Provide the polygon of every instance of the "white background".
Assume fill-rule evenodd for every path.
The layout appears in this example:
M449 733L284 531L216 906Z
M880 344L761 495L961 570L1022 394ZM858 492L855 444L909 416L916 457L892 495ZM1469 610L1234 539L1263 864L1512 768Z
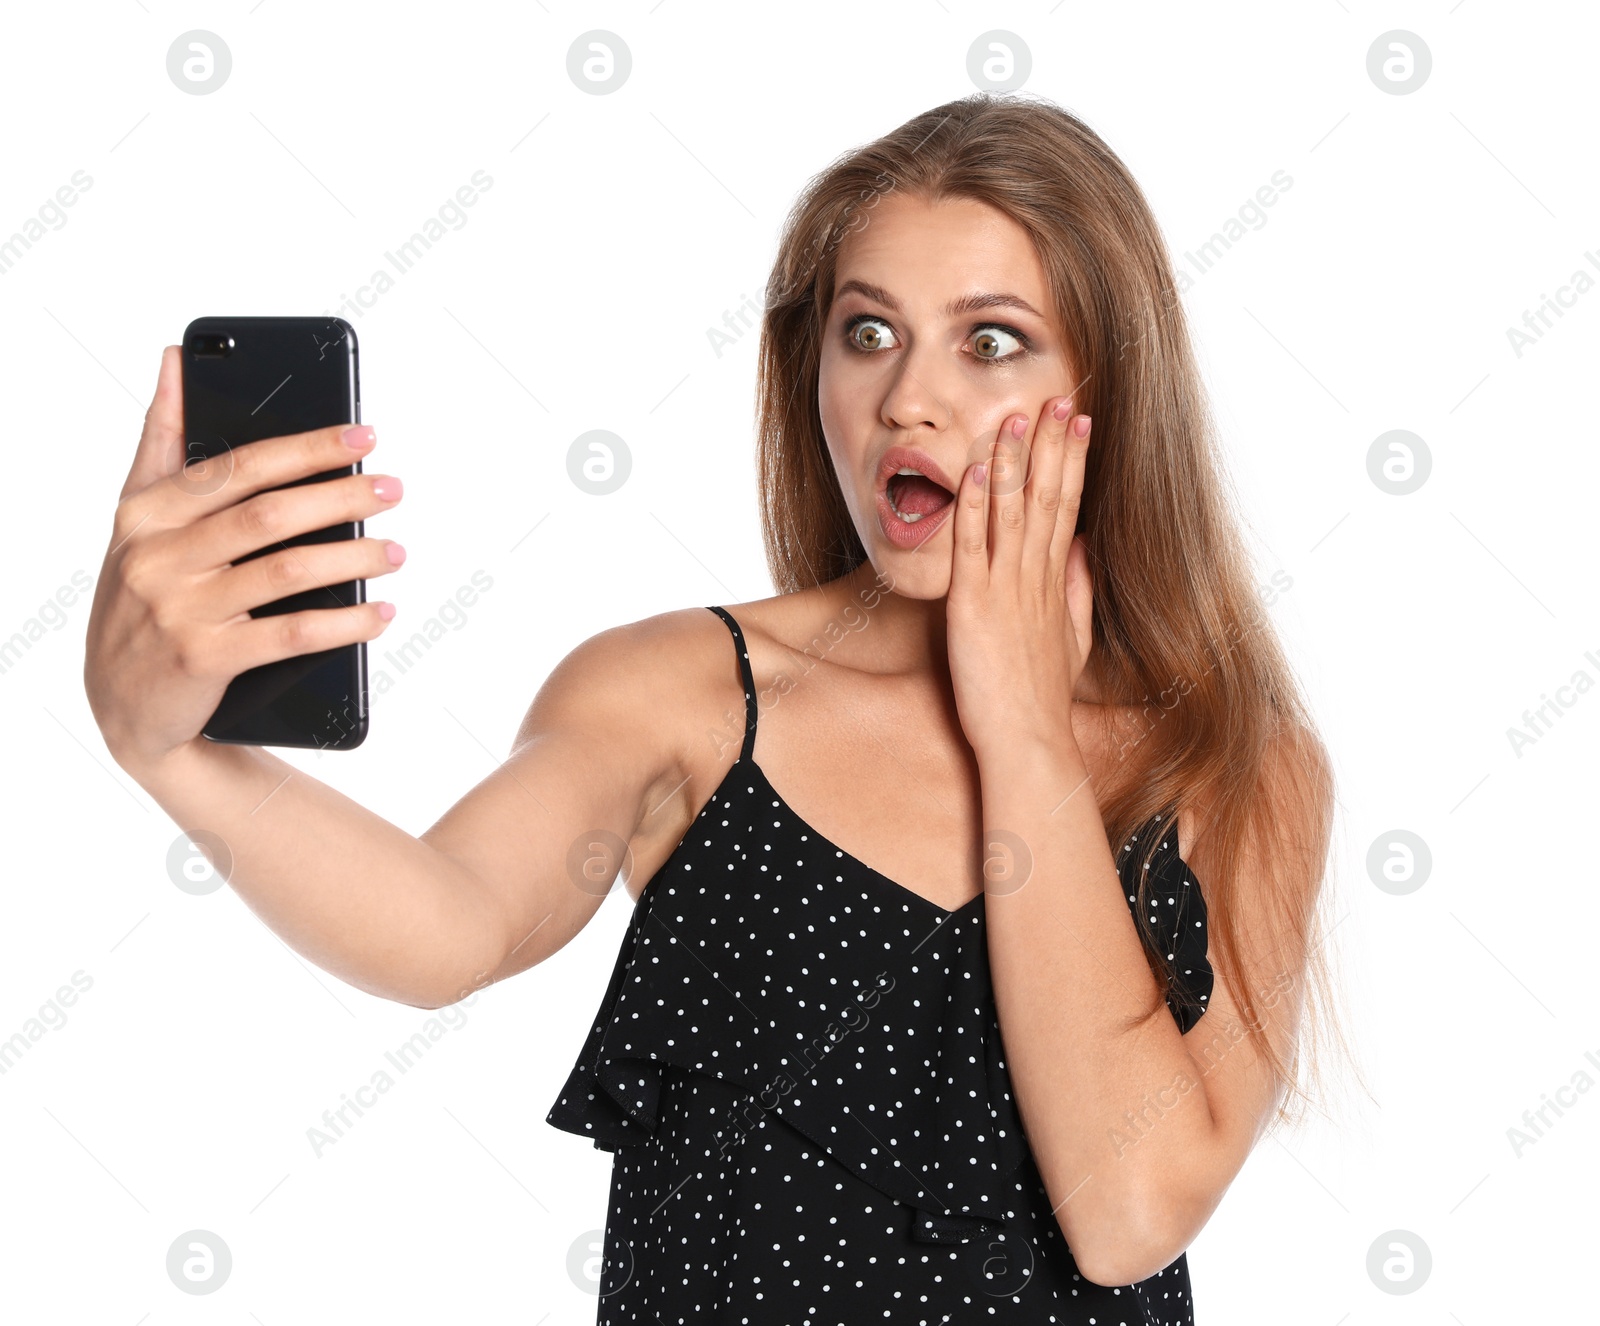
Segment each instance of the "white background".
M1189 1253L1200 1324L1583 1320L1600 1094L1590 1090L1519 1158L1506 1131L1600 1055L1593 991L1596 869L1585 842L1600 697L1588 690L1519 758L1506 732L1577 673L1600 678L1592 545L1596 435L1590 390L1600 294L1589 293L1519 356L1506 333L1600 249L1592 150L1596 18L1576 7L1490 3L908 4L187 4L124 0L98 5L7 5L0 48L0 238L19 228L79 169L93 186L0 280L7 452L0 638L20 630L77 571L96 576L163 348L197 315L330 313L480 168L494 187L396 286L359 317L364 411L380 440L366 468L402 476L407 499L368 530L404 541L411 560L380 588L414 630L479 569L493 579L466 619L376 703L371 739L355 754L279 753L415 834L495 766L543 677L595 631L678 607L768 596L752 464L753 333L718 358L706 332L764 286L782 216L808 177L840 153L972 88L966 51L988 29L1014 32L1033 56L1027 87L1084 117L1132 168L1177 256L1205 241L1281 168L1294 186L1185 297L1263 581L1290 578L1271 611L1300 668L1340 778L1334 901L1347 1022L1375 1099L1346 1086L1331 1121L1262 1142ZM604 1223L610 1157L543 1122L597 1008L628 914L620 888L579 938L542 966L478 996L425 1060L318 1159L306 1134L430 1016L362 994L298 958L225 889L197 899L172 886L164 862L179 828L109 758L82 693L85 595L1 677L10 858L0 950L0 1039L20 1031L78 970L93 986L0 1080L5 1153L0 1318L106 1322L593 1321L596 1299L567 1266ZM634 474L614 496L585 496L564 467L572 438L601 427L627 440ZM191 1298L167 1279L167 1247L192 1228L221 1235L235 1262L218 1294ZM1416 32L1433 52L1432 76L1411 95L1388 95L1367 76L1367 49L1392 28ZM568 46L595 27L628 43L633 73L616 93L589 96L566 75ZM234 68L218 92L190 96L166 75L167 48L192 27L224 39ZM1428 483L1399 498L1369 480L1367 449L1391 428L1420 434L1433 458ZM1432 1275L1410 1295L1381 1293L1365 1269L1374 1239L1398 1228L1427 1242ZM1367 849L1396 828L1430 845L1433 874L1405 897L1373 886Z

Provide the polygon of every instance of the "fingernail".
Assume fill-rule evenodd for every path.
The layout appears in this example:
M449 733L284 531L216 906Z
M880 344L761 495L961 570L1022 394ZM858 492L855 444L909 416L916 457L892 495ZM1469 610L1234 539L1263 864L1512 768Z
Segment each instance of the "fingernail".
M381 499L387 501L397 501L403 493L403 486L399 478L391 476L386 476L373 481L373 491Z
M365 450L375 445L375 433L373 427L366 425L356 425L343 430L342 439L346 446L354 450Z
M406 551L402 545L395 541L389 541L386 545L385 551L387 559L391 564L397 566L403 563L406 557Z
M1028 422L1026 416L1020 416L1013 422L1011 430L1014 438L1021 439L1024 435Z
M1053 416L1058 422L1066 419L1070 413L1072 402L1069 400L1063 400L1056 405L1053 410Z
M1081 414L1074 424L1074 430L1077 437L1082 438L1087 436L1090 430L1091 420L1089 416Z
M986 464L980 463L975 466L972 471L973 485L976 487L982 487L986 476Z
M385 601L378 604L378 615L384 620L390 620L395 616L396 608L394 604L390 602Z

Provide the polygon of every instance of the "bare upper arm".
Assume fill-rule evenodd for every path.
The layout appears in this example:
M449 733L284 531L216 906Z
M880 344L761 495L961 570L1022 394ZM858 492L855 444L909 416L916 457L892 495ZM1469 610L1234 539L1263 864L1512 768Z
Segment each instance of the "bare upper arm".
M574 648L556 666L536 693L505 762L458 801L421 837L480 880L503 919L501 937L487 970L472 974L463 993L531 967L562 948L597 911L627 860L637 875L640 855L654 855L663 840L680 838L688 823L682 796L696 705L705 688L696 676L697 635L689 613L705 611L685 608L600 632Z

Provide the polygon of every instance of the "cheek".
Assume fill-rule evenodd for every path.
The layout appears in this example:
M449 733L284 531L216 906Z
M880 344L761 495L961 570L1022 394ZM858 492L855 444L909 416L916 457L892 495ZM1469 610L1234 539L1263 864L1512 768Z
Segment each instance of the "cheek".
M1008 375L1005 382L982 388L974 398L974 408L970 416L979 442L984 446L991 440L1000 436L1002 428L1014 416L1020 414L1027 418L1030 428L1035 426L1047 402L1053 397L1071 392L1072 380L1058 362L1032 365L1026 373ZM1005 434L1006 441L1015 442L1008 429Z
M847 468L848 458L855 452L863 427L861 417L862 405L858 392L853 392L844 376L837 372L825 353L819 367L818 390L818 411L826 445L840 472Z
M1028 392L1018 389L1015 384L1009 384L1004 391L985 401L980 410L975 412L967 463L971 464L984 458L991 443L1000 438L1014 447L1020 445L1006 426L1007 422L1017 415L1026 415L1031 422L1039 411L1041 403Z
M818 411L825 445L829 453L834 459L836 469L840 468L841 457L840 444L846 435L841 430L841 424L834 397L824 383L819 385L818 398Z

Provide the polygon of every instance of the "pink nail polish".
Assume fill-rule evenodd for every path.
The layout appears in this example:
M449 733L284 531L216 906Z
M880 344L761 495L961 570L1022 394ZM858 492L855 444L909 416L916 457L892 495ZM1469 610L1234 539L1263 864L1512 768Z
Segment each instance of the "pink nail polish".
M1028 421L1026 416L1020 416L1013 422L1011 430L1014 437L1019 440L1023 437L1026 430Z
M397 566L402 564L407 556L406 551L402 545L395 541L388 541L385 550L387 560L393 565Z
M346 446L354 450L367 450L375 444L375 431L370 425L356 425L345 429L342 435L342 439Z
M402 496L403 486L399 478L391 476L386 476L373 481L373 491L381 499L387 501L396 501Z
M1069 400L1063 400L1056 405L1053 410L1053 417L1058 421L1062 421L1068 418L1071 408L1072 402Z
M385 601L378 604L378 615L384 620L392 620L396 613L396 608L393 603Z
M1079 438L1086 437L1090 431L1091 421L1090 417L1086 415L1081 415L1076 421L1074 425L1074 431Z

